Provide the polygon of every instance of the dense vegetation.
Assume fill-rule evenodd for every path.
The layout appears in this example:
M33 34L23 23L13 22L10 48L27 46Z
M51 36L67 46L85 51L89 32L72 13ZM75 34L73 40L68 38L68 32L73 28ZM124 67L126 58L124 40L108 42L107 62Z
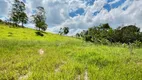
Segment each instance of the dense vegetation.
M62 36L49 33L43 32L44 36L37 36L35 30L26 28L11 28L8 26L4 24L0 24L0 76L0 80L54 80L59 80L57 79L64 80L142 80L142 49L138 48L134 48L133 53L135 54L130 54L130 51L127 45L124 46L120 44L118 45L114 44L116 45L106 46L97 44L87 43L78 39L67 37ZM43 50L45 52L42 54L40 54L39 50Z
M81 37L86 41L88 41L98 43L108 44L111 43L119 43L117 42L122 43L128 43L126 44L133 43L139 43L139 45L142 41L142 32L140 32L140 28L136 27L135 25L131 25L119 27L117 29L113 29L109 26L108 22L107 24L103 24L99 26L96 26L92 27L85 31L85 30L80 33L78 33L75 35L79 38Z

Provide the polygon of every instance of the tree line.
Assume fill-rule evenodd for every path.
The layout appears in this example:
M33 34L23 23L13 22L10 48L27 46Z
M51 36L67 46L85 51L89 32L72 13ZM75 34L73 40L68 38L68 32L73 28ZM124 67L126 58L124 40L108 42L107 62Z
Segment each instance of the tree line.
M106 24L102 24L98 26L93 26L95 27L88 28L88 30L84 30L80 33L77 33L76 36L78 38L83 38L83 40L88 41L95 43L101 43L105 44L110 43L125 43L127 44L136 42L139 43L137 42L142 42L142 32L140 32L140 28L139 28L134 25L123 26L119 27L116 29L112 29L107 22Z

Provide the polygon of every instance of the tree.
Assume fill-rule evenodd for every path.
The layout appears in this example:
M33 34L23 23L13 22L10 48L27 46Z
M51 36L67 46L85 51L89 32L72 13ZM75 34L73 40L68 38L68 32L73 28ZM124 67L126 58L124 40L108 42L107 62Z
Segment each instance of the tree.
M69 33L69 28L67 27L63 27L65 28L60 28L59 34L62 35L64 34L65 35Z
M63 35L63 29L61 27L59 33L61 35Z
M103 23L100 27L101 29L106 30L110 29L110 27L108 23L104 24Z
M18 8L19 4L19 0L14 0L14 4L12 4L12 8L10 16L10 21L11 21L15 24L16 24L17 27L18 21L19 9Z
M27 23L28 19L28 18L25 12L24 11L26 10L24 2L18 0L14 0L14 3L12 4L12 8L10 16L10 20L14 23L16 24L16 27L20 22L22 25L23 28L23 24Z
M120 27L116 28L118 29L113 29L109 26L108 22L107 24L101 24L100 26L96 26L92 27L85 31L82 31L80 34L81 37L86 41L95 42L99 42L105 44L103 43L108 43L108 41L112 43L113 41L113 43L117 42L130 44L128 43L135 43L133 42L138 41L142 42L142 32L140 32L140 28L136 27L135 25L131 25Z
M76 35L77 38L80 38L81 36L78 32Z
M26 14L27 13L22 12L20 16L20 21L22 25L22 27L24 27L23 24L26 24L28 22L28 18Z
M68 27L64 27L63 30L63 32L65 35L69 33L69 28Z
M121 31L121 35L118 36L122 36L121 41L123 43L130 43L128 42L132 43L138 39L137 37L140 32L140 28L139 28L134 25L128 25L130 26L125 26L121 29L120 33Z
M43 7L39 6L38 8L37 6L36 14L31 16L33 17L33 21L35 24L36 28L38 28L39 32L41 30L45 31L46 30L48 25L46 24L46 20L45 11Z

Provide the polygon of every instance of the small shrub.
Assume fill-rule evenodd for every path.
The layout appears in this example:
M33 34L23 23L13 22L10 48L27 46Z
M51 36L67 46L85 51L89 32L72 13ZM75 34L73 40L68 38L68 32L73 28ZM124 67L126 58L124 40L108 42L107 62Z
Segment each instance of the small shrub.
M92 42L91 38L92 40L92 37L88 35L86 35L85 37L84 35L84 39L86 42L90 42L88 41Z
M135 53L133 51L135 44L133 43L129 43L129 47L128 47L131 55L132 54Z
M140 48L142 43L140 41L136 41L134 42L135 46L136 47Z
M128 46L125 42L124 44L123 42L122 47L127 48Z
M37 36L44 36L44 34L42 32L38 31L39 32L35 32Z
M104 45L107 45L112 44L106 39L102 39L101 38L100 43Z
M10 37L14 34L12 32L8 32L8 37Z

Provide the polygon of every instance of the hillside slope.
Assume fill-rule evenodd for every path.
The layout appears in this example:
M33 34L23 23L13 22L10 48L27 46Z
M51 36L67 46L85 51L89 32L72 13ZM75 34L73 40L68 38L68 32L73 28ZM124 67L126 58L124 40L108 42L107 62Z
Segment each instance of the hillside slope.
M0 25L0 80L142 80L142 49L135 49L133 50L134 54L130 54L129 49L127 48L115 46L110 46L98 45L84 42L80 40L73 38L69 37L65 37L49 33L44 33L43 37L35 35L36 30L25 28L9 28L8 26L4 25Z
M50 41L63 41L70 40L74 40L73 38L66 37L60 36L56 34L49 33L45 32L43 32L41 33L45 36L37 36L36 32L38 32L36 30L28 28L15 28L17 27L13 28L10 28L9 26L2 24L0 24L0 38L3 39L10 39L25 40L35 40ZM75 41L76 40L78 39L75 39Z

